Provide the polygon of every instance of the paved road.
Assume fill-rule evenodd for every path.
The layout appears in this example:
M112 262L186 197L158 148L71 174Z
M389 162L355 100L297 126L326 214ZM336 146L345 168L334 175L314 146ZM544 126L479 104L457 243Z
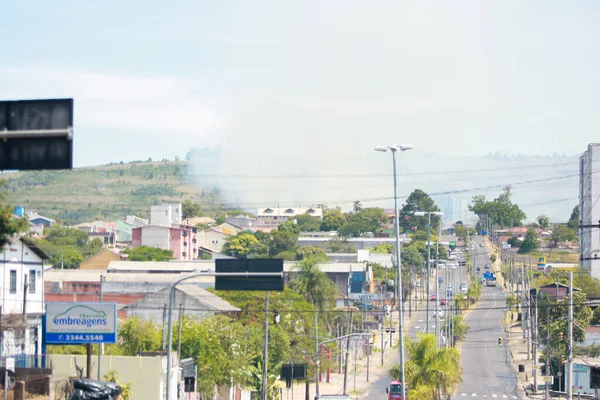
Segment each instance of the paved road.
M506 296L499 287L484 287L482 298L479 304L467 317L465 321L470 328L462 345L461 358L463 373L463 380L453 398L458 399L469 397L499 399L518 399L517 380L510 364L510 360L506 346L498 347L498 338L504 335L501 323L506 305ZM477 264L483 272L485 264L489 262L487 253L478 244L482 241L479 237L474 240L476 244Z
M439 301L428 301L422 304L416 309L412 310L411 324L407 331L407 335L414 340L419 333L424 333L429 325L429 332L434 334L436 321L433 311L436 306L445 310L444 315L447 313L445 306L440 306ZM462 268L448 266L439 269L439 277L443 277L444 281L438 288L439 299L445 298L446 288L446 284L449 282L454 285L456 292L461 282L466 282L466 275ZM390 382L390 378L386 374L373 382L363 394L360 398L381 400L388 399L385 390ZM437 279L434 268L431 268L432 278L430 285L430 293L424 295L428 300L430 295L436 293L435 283ZM395 353L389 365L399 364L399 359L398 348L392 349ZM426 323L426 307L428 304L430 308L429 317L429 324ZM460 253L465 249L461 249L458 253L459 259L464 259L464 255ZM454 237L443 237L442 241L454 240ZM408 308L406 308L406 318L408 318ZM443 326L443 318L440 325ZM435 254L432 250L432 255Z

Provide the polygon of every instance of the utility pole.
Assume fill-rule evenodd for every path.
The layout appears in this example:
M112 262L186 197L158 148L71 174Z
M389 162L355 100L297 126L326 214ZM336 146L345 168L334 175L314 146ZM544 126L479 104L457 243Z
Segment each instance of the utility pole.
M546 378L550 377L550 369L551 365L550 360L550 325L549 306L549 302L546 306L547 325L546 332L547 330L546 341ZM545 386L545 400L549 400L549 383L546 379Z
M533 367L534 395L537 391L537 381L538 371L537 358L538 336L538 328L537 330L538 319L537 298L533 298L533 309L534 313L533 320L532 343L533 349Z
M427 236L428 240L427 241L427 265L426 272L427 270L426 291L426 320L425 318L426 324L426 333L429 333L429 323L430 325L429 314L430 302L428 297L430 294L430 243L430 233L431 217L431 213L428 213L428 231ZM403 386L404 388L404 382L402 382Z
M103 353L103 343L99 343L98 346L98 363L97 367L98 371L97 374L97 378L100 382L101 378L101 357ZM103 283L104 277L102 274L100 277L99 299L99 300L102 304L103 301Z
M317 399L320 395L319 384L320 379L319 362L319 353L318 330L318 320L317 313L316 311L314 315L315 335L315 364L316 368L315 379L315 394Z
M441 236L441 225L438 225L438 239L436 242L436 260L435 264L436 272L436 299L435 306L436 324L435 328L436 340L438 350L440 346L440 328L439 326L440 322L440 318L438 309L438 305L440 300L439 293L439 289L440 285L439 280L439 240Z
M343 390L343 394L346 395L347 393L347 384L348 364L349 354L350 340L351 336L348 336L346 343L344 366L344 371ZM352 333L352 325L353 311L351 308L350 312L350 316L348 326L348 331L347 333L348 335Z
M569 297L568 320L568 331L567 354L567 362L566 381L566 385L567 399L572 400L573 390L573 385L572 381L573 377L573 350L572 352L573 344L573 283L573 273L574 272L570 271L569 282Z
M267 376L268 354L268 347L269 325L268 315L269 307L269 291L266 291L265 306L264 332L263 347L263 360L262 377L262 381L261 400L267 400Z

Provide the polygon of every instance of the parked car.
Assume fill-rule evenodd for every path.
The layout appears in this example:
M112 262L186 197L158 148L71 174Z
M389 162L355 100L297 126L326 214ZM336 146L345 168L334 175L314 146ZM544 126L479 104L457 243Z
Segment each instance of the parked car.
M437 299L436 295L434 294L433 293L430 297L430 301L436 301Z
M447 304L447 300L444 298L440 300L440 305L445 305Z
M435 316L439 316L439 318L443 319L444 311L441 309L439 308L435 310L434 311L433 315Z

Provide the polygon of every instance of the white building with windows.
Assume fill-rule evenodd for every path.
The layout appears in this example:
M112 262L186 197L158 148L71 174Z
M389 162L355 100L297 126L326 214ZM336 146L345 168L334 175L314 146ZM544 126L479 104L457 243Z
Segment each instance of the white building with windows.
M600 179L597 173L597 167L593 167L600 162L600 143L593 143L588 145L588 149L584 152L580 158L579 186L580 224L579 232L580 242L580 254L581 266L585 267L591 274L594 278L600 278L600 227L598 227L600 219L600 202L597 201L600 197Z
M323 210L320 208L271 208L267 207L258 209L257 218L265 223L279 225L291 218L306 214L323 219Z
M43 251L27 238L19 238L3 247L0 261L3 265L3 275L0 282L2 327L19 326L18 330L5 330L0 345L1 356L32 355L41 354L41 341L42 337L41 316L45 312L44 297L44 260L50 258Z

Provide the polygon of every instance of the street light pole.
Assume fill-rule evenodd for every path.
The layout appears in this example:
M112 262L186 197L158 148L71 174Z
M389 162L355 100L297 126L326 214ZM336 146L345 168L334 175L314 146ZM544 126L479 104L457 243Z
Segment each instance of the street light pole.
M426 333L429 334L429 328L430 320L429 318L430 300L428 297L430 294L430 277L431 279L430 272L430 237L431 215L432 214L428 213L428 220L427 243L427 266L426 271L427 269L426 293L426 300L427 304L426 311Z
M385 152L389 150L392 152L393 166L394 198L395 224L395 249L397 269L397 290L399 326L399 353L401 388L402 399L406 399L405 363L404 360L404 343L403 320L403 309L402 276L400 245L399 215L397 193L397 179L396 157L396 152L399 148L402 151L411 150L413 146L408 145L402 145L398 146L387 146L375 148L376 151L381 151Z

